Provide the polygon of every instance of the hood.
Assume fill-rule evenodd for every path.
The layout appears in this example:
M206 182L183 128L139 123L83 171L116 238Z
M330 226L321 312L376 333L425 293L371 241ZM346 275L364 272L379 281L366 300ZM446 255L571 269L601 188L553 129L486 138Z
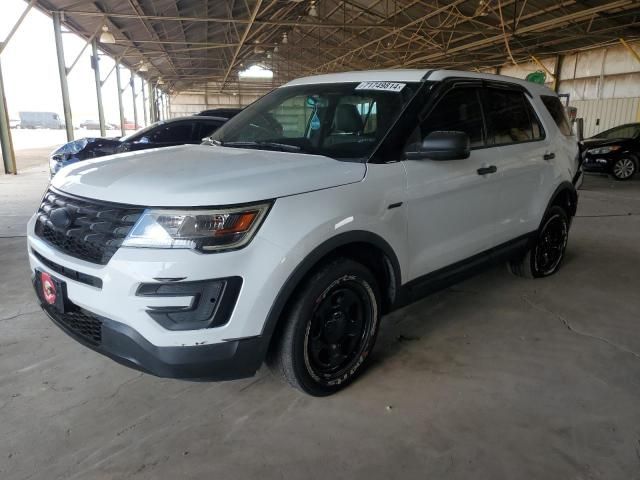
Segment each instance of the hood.
M116 153L121 144L120 140L116 137L108 138L100 138L86 137L69 142L63 145L50 154L52 159L63 161L69 159L82 160L80 159L92 158L96 156L102 156Z
M286 152L230 148L202 145L184 145L127 153L81 162L62 169L53 179L51 184L54 188L74 195L106 201L136 205L173 207L186 206L211 206L237 204L270 199L362 181L366 171L366 164L340 161L321 156Z

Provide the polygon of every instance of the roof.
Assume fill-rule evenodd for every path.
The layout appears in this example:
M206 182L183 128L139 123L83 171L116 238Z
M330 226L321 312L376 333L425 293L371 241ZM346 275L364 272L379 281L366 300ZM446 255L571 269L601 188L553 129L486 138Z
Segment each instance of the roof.
M463 69L484 69L514 62L529 62L533 55L539 58L617 43L619 37L631 41L640 39L638 0L503 0L499 1L455 0L444 2L437 0L348 0L285 1L281 0L34 0L36 7L48 14L64 11L63 25L88 40L105 24L115 36L116 44L99 47L135 70L144 62L149 70L140 76L153 81L163 80L159 88L171 91L260 93L296 78L310 75L372 68ZM237 72L255 64L274 70L274 79L240 82Z
M289 82L284 86L291 86L308 84L329 83L375 81L408 82L420 82L430 70L406 69L388 69L386 70L369 70L345 72L303 77Z
M548 87L524 80L507 76L457 70L422 70L398 69L396 70L372 70L334 73L300 78L287 83L282 87L312 84L374 81L375 82L419 82L424 80L439 81L452 77L486 79L512 83L524 86L530 91L540 94L549 94L556 95Z

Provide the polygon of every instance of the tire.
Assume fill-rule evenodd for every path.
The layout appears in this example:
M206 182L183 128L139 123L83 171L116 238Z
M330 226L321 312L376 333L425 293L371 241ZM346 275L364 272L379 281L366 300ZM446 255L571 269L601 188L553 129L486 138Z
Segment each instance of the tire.
M612 176L617 180L622 181L628 180L632 178L635 174L637 170L638 163L636 159L630 156L626 156L615 161L611 169Z
M339 258L320 267L304 281L294 295L282 319L284 325L277 333L276 341L268 356L267 362L274 373L282 377L292 386L312 396L325 396L333 394L351 383L363 370L375 343L380 323L380 297L376 279L368 269L359 263L346 258Z
M508 264L509 269L514 275L526 278L540 278L550 276L558 271L563 261L569 232L569 221L566 211L558 206L551 206L546 214L537 233L535 241L521 258L512 260Z

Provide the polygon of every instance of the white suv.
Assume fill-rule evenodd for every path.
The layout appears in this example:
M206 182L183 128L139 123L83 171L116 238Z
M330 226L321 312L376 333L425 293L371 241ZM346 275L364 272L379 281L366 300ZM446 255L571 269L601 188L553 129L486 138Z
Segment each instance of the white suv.
M552 274L560 267L577 201L578 147L556 94L543 86L506 77L454 71L391 70L332 74L300 79L272 91L233 118L202 144L134 152L84 162L64 168L52 181L28 227L29 257L37 294L47 314L76 340L125 364L159 376L220 380L252 376L265 360L295 386L312 395L330 395L354 379L363 368L376 340L381 315L419 296L449 284L487 264L506 260L515 274L538 278Z

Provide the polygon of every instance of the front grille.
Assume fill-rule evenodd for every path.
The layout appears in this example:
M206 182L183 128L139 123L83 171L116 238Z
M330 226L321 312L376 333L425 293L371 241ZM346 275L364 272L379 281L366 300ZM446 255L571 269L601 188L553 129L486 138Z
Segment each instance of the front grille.
M46 312L57 322L73 333L77 335L93 346L98 346L101 344L102 322L100 319L74 305L73 310L69 310L62 313L58 311L54 308L48 305L43 305Z
M93 263L105 265L116 252L131 229L142 213L144 209L140 207L96 201L59 194L50 189L45 195L40 206L35 227L35 234L68 255ZM56 223L52 221L52 212L56 212Z

